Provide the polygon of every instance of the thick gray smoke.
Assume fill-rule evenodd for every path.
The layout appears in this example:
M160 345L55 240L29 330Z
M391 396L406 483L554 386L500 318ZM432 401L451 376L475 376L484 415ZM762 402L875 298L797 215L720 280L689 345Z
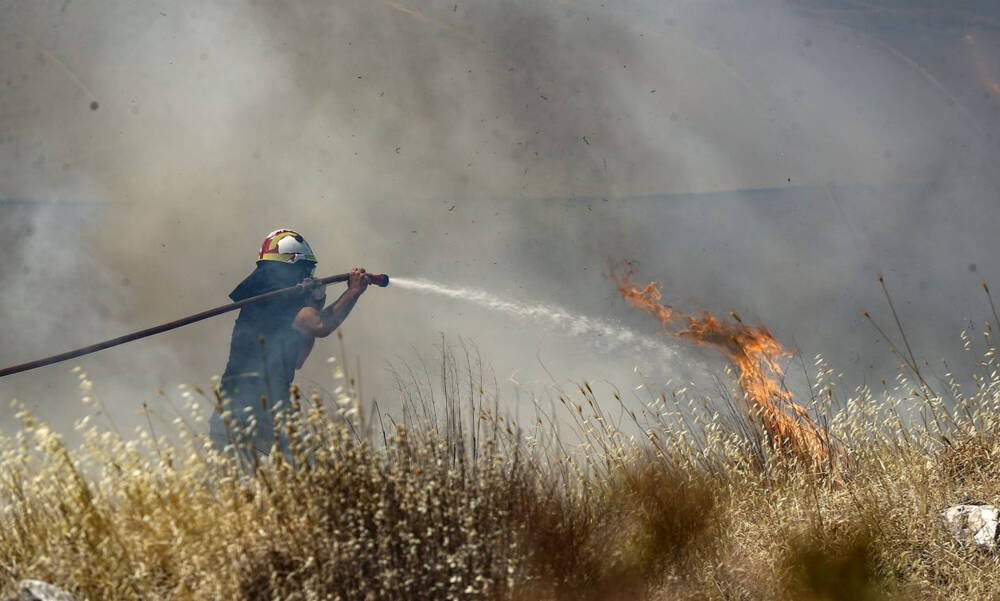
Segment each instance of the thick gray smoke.
M559 0L532 1L152 2L49 0L0 3L0 232L3 236L0 364L32 359L226 302L226 294L251 269L262 235L279 227L297 228L320 254L320 273L337 273L354 266L489 291L521 303L547 303L654 334L649 318L626 307L605 276L608 260L637 259L640 278L662 280L668 301L685 310L737 311L810 356L823 351L855 384L894 374L895 361L860 315L863 308L889 323L875 276L885 273L915 346L929 359L959 355L958 333L987 315L978 280L1000 281L995 230L999 176L991 166L1000 119L1000 10L985 2L937 4L882 0L881 10L844 0L756 3ZM344 328L351 368L360 360L369 394L391 395L384 363L432 352L442 334L475 342L504 387L547 380L539 359L561 380L605 380L631 388L636 364L657 380L721 367L700 355L675 366L581 344L574 338L460 302L392 288L368 292ZM139 422L133 410L184 383L205 384L224 367L231 315L79 360L126 426ZM0 380L0 398L18 397L55 422L80 414L69 364ZM329 384L327 356L341 353L334 338L319 343L301 381Z

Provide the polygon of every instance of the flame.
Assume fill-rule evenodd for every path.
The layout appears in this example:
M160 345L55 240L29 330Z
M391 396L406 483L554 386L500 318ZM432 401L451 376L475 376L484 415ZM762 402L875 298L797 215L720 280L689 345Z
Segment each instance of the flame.
M781 345L763 325L752 326L743 323L735 313L733 321L721 320L705 311L699 316L687 315L663 303L659 284L653 281L642 288L632 282L633 268L627 264L624 273L611 275L622 295L629 304L644 310L658 319L665 332L697 344L706 345L716 349L737 367L739 384L744 393L751 417L758 420L774 448L803 460L816 467L833 468L831 448L828 438L816 425L804 407L794 402L790 392L781 385L783 373L779 360L793 354Z

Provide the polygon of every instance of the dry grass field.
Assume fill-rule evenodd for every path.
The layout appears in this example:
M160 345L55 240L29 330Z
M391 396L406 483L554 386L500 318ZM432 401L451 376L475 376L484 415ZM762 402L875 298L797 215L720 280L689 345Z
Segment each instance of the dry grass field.
M346 376L335 400L297 394L282 422L291 447L286 454L221 455L204 439L206 412L216 401L210 391L186 389L187 404L164 433L165 413L151 415L145 430L125 441L100 412L99 400L87 396L98 416L77 426L84 443L69 449L58 434L22 411L23 428L0 442L0 562L10 584L20 578L40 578L75 592L79 599L417 600L422 599L615 600L1000 599L996 556L959 545L944 531L937 513L951 503L1000 500L996 471L1000 386L990 333L984 340L966 341L978 359L970 391L945 374L936 387L906 372L880 390L843 391L821 359L816 362L809 410L829 442L831 460L822 466L785 450L744 407L733 373L731 394L683 390L649 391L645 406L597 396L586 382L576 390L553 389L555 410L540 410L532 423L514 423L496 409L504 406L463 353L445 353L436 394L401 377L402 413L392 420L375 407L361 407ZM92 395L92 384L79 373L85 394Z

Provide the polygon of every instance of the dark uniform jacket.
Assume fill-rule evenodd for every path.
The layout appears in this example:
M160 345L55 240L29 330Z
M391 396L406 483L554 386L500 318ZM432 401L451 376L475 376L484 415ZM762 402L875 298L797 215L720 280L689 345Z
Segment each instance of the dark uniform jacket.
M222 422L218 413L214 414L210 423L210 434L223 445L234 427L246 427L251 417L255 418L257 425L251 435L261 448L267 447L271 438L271 408L280 401L287 401L297 362L306 337L292 327L296 315L305 306L315 304L311 293L304 291L249 304L241 309L232 332L229 358L220 383L220 393L231 414L227 424ZM234 289L230 296L234 302L268 292L298 284L301 279L301 273L284 264L260 260L256 270Z

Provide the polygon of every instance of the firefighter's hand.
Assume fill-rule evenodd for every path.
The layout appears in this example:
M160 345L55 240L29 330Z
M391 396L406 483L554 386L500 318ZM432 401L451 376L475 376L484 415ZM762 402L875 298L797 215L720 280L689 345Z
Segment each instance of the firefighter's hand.
M358 295L362 294L370 283L370 278L364 268L355 267L357 268L352 269L348 277L348 290L353 292Z

